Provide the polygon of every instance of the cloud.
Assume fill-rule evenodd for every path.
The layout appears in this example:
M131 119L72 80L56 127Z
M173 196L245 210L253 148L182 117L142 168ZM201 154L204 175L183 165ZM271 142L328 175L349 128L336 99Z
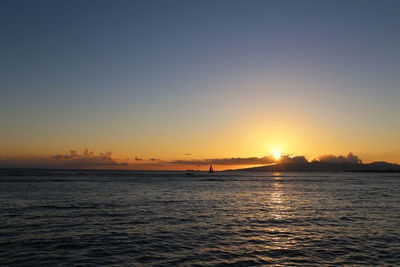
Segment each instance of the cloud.
M70 154L58 154L52 157L53 158L57 160L69 160L84 159L88 160L88 159L92 160L107 161L112 161L112 152L110 151L106 153L100 153L99 155L95 155L94 152L89 152L86 148L83 153L84 154L79 154L74 150L70 150Z
M309 163L305 156L299 156L281 155L280 159L276 160L273 156L240 158L242 157L232 158L191 159L191 160L180 159L171 161L163 161L158 158L150 158L148 162L141 158L135 157L135 163L122 162L114 158L111 151L97 154L87 149L85 149L81 154L74 150L70 150L67 154L59 154L49 157L28 157L6 158L0 158L0 167L5 168L44 168L89 169L104 168L117 169L121 168L128 169L144 169L148 170L155 169L162 170L183 169L190 165L200 167L210 165L230 166L237 165L267 165L283 163L283 164L298 163ZM340 155L338 156L329 154L321 156L313 160L313 162L321 162L341 164L345 163L352 164L357 164L361 163L361 159L352 153L349 153L345 156Z
M118 168L122 166L128 166L129 164L125 162L119 162L112 157L112 152L101 153L97 154L91 152L87 149L85 149L82 154L80 154L74 150L70 150L70 152L66 154L59 154L49 157L26 157L6 158L0 159L0 167L11 168L74 168L78 169L80 168L84 169L91 168Z
M275 159L274 158L265 156L266 157L260 157L238 158L217 158L213 159L195 160L176 160L168 162L166 162L170 164L191 165L195 165L199 166L212 164L219 165L244 165L265 164L270 164L275 163Z
M189 156L193 154L190 153L184 153L185 156Z
M316 161L328 163L333 163L342 164L346 163L353 164L361 164L362 162L360 158L352 153L351 151L347 156L341 156L343 155L336 156L331 154L325 155L318 157L318 160L314 160L314 162Z
M282 155L280 159L279 158L279 163L308 163L308 160L303 156L296 156L292 157L288 155Z
M301 155L299 156L282 155L278 160L271 156L260 157L236 158L222 158L191 160L177 160L166 162L167 164L186 165L195 165L199 167L201 166L213 164L218 165L266 165L279 163L284 164L292 164L309 163L306 157ZM347 163L356 164L361 163L361 159L357 156L350 152L347 156L343 156L325 155L313 160L315 162L320 161L318 162L342 163Z
M84 149L83 154L79 154L74 150L70 150L70 154L58 154L50 158L62 163L67 166L81 167L92 166L110 166L127 165L127 163L120 163L116 161L112 158L112 153L113 152L109 151L105 153L100 153L96 155L94 152Z

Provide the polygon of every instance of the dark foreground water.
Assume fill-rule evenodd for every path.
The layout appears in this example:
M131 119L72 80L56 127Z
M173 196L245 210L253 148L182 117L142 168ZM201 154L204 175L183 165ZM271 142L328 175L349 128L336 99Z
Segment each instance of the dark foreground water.
M177 172L38 171L22 171L0 170L0 265L50 266L95 265L220 265L230 264L240 266L257 265L310 265L333 264L378 265L400 265L400 174L323 173L218 173L213 176L203 175L187 177Z

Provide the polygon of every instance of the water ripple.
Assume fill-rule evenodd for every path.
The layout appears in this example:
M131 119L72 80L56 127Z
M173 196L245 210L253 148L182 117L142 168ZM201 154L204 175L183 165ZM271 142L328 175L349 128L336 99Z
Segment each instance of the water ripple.
M400 180L398 176L387 174L276 174L266 173L248 174L228 173L210 177L205 174L189 178L178 172L136 172L24 170L15 170L10 172L0 171L0 256L2 265L20 266L123 265L245 266L363 265L400 265Z

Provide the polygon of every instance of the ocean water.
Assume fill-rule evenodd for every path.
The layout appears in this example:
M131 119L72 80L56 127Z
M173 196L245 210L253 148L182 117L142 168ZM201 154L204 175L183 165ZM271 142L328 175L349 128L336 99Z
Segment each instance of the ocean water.
M250 173L218 172L211 176L204 173L186 177L182 172L95 171L14 170L0 170L0 266L74 266L79 265L188 266L199 265L203 266L228 265L244 266L267 265L281 266L293 265L400 265L400 174L374 173Z

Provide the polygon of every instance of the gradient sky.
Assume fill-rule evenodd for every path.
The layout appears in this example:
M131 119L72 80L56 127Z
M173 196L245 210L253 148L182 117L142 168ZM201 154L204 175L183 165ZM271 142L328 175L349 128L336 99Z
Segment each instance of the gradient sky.
M262 157L275 151L312 158L324 154L345 154L351 150L366 162L380 160L400 163L399 133L400 129L400 1L159 1L0 1L0 8L0 157L46 157L75 150L80 152L87 148L98 153L112 151L115 159L158 158L163 160L235 157Z

